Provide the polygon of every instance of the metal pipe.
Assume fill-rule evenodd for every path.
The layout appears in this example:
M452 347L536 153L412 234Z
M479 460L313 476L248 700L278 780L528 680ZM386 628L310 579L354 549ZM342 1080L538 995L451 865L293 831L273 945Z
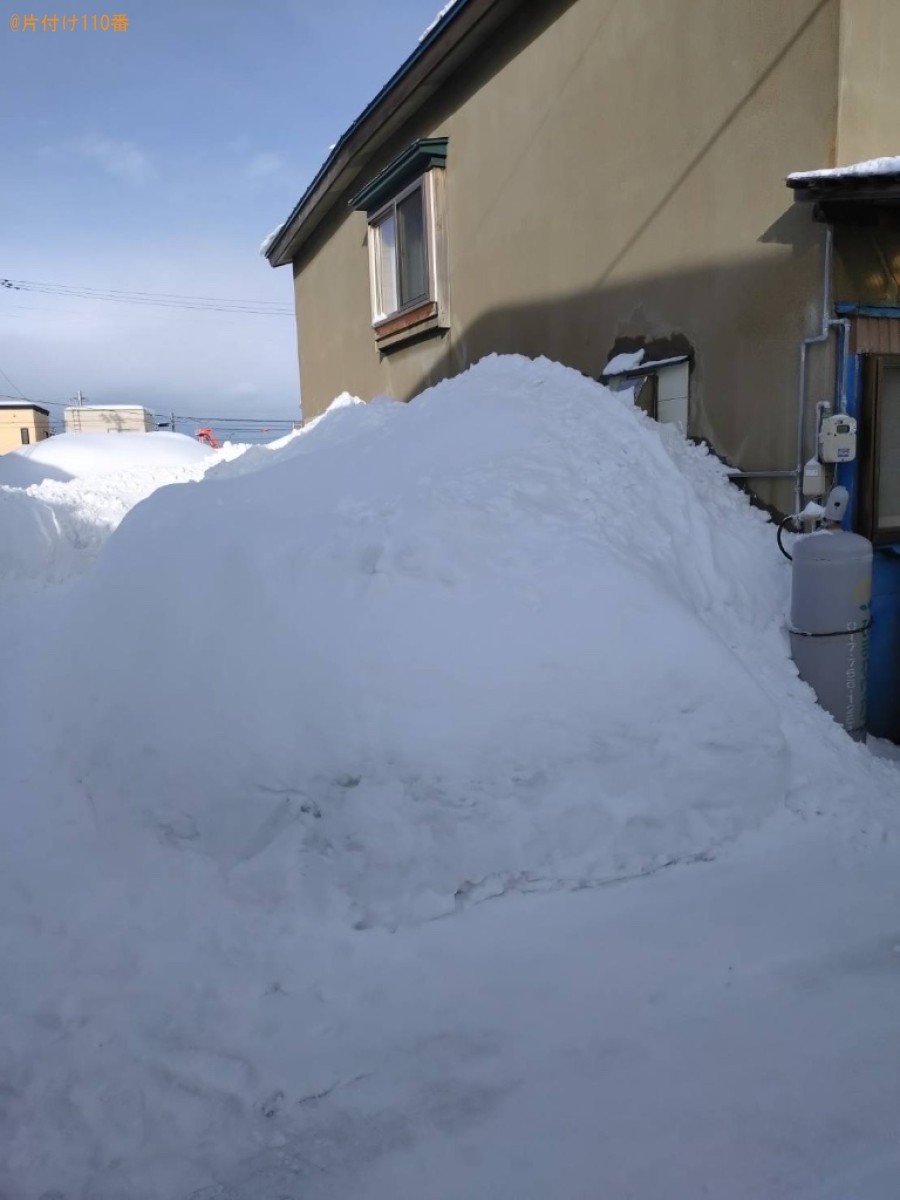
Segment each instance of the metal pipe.
M838 411L845 414L848 410L849 373L850 363L849 358L850 336L851 322L847 317L841 318L832 318L829 322L830 327L839 330L841 338L841 374L838 401Z
M803 339L800 350L800 369L797 398L796 440L797 454L795 474L795 511L799 513L802 503L802 483L804 463L804 429L806 405L806 375L808 346L825 343L829 340L831 327L831 279L833 248L833 228L829 224L826 229L822 302L822 329L820 333Z
M736 470L728 472L728 478L733 479L762 478L794 478L796 474L795 468L785 470Z

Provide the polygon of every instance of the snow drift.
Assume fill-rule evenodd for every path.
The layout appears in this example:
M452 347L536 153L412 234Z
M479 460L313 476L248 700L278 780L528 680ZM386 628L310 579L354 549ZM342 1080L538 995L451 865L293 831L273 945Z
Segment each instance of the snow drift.
M544 1136L548 1061L567 1079L600 1018L569 1036L554 974L535 982L532 932L513 920L479 944L470 922L456 941L436 936L457 922L424 923L506 890L589 886L709 853L784 804L810 814L828 802L874 828L872 800L897 773L848 740L795 677L781 628L788 577L766 520L727 481L719 463L593 382L549 362L493 358L407 404L344 402L307 431L142 500L65 592L37 591L14 613L17 638L0 642L0 958L0 1195L21 1198L252 1200L359 1194L370 1162L410 1145L422 1171L457 1159L454 1131L479 1126L520 1079L529 1048L527 1106L491 1153L497 1194L507 1194L512 1147ZM621 976L642 938L626 931L624 951L609 920L577 985L589 996ZM595 1177L595 1096L576 1083L574 1105L589 1118L580 1177ZM512 983L490 970L507 927L521 946ZM671 1028L683 1028L679 979L650 971L639 1005L658 987L676 996ZM544 922L568 979L570 925ZM697 939L688 896L673 962ZM523 994L534 989L516 1042L508 1033ZM420 1112L431 1129L424 1159L414 1132ZM408 1194L376 1177L367 1196ZM725 951L715 952L714 975L719 996Z
M207 461L212 453L210 448L183 434L159 431L151 433L98 434L71 433L61 434L0 456L0 485L27 486L48 479L64 480L79 477L112 474L136 468L169 468L186 466ZM25 462L33 469L33 473L26 473ZM24 477L28 482L24 485L20 480Z
M363 925L435 916L465 900L510 888L598 882L704 852L764 817L786 795L786 751L777 713L726 643L729 617L735 608L752 624L760 574L747 572L746 546L764 550L772 586L779 580L763 519L725 485L708 458L666 437L624 402L572 371L547 363L494 359L424 395L408 407L386 401L342 408L249 474L243 462L198 485L163 490L130 513L66 608L54 652L32 674L68 770L114 837L161 836L174 846L210 856L244 885Z
M218 453L180 433L157 432L133 434L63 434L0 456L0 592L20 583L60 583L84 569L128 510L155 489L169 483L199 478L212 464L229 459L244 447L229 447Z

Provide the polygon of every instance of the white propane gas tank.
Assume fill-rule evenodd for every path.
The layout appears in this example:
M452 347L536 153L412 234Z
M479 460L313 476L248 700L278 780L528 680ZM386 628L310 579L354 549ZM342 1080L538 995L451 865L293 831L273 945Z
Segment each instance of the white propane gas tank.
M857 740L865 738L867 672L873 551L872 543L864 537L841 530L819 531L798 539L793 548L790 636L792 656L801 677L813 688L820 704Z

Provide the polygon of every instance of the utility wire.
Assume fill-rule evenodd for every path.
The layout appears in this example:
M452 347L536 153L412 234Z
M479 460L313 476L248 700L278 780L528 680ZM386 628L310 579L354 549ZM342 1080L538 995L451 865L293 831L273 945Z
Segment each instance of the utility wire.
M7 280L0 280L0 285L8 287L43 287L82 292L110 294L193 301L206 301L216 303L250 303L268 306L285 307L284 302L256 300L201 296L187 294L147 292L135 289L96 288L86 285L76 285L41 283L33 281Z
M0 289L86 300L95 300L192 311L232 312L242 314L293 317L292 306L280 302L250 299L234 299L136 291L130 292L117 289L99 289L86 286L55 284L24 280L0 279Z
M182 421L212 424L217 423L232 425L236 424L269 425L293 425L295 418L287 417L277 418L223 415L201 416L175 412L175 418ZM72 408L84 407L72 402L61 401L39 400L19 394L15 395L0 393L0 400L21 400L26 403L39 405L43 407ZM149 410L155 418L168 419L170 415L170 410L162 411ZM102 408L102 404L87 407ZM143 407L137 404L130 407Z
M5 372L0 367L0 374L19 396L24 399L24 394Z
M173 418L176 424L199 427L209 426L219 433L229 432L238 435L248 435L256 433L270 433L276 436L292 431L296 425L295 419L289 417L275 418L267 417L222 415L200 416L169 411L161 412L150 410L155 424L170 426ZM0 401L20 401L26 404L35 404L43 408L53 410L54 420L62 420L62 414L59 410L84 408L76 404L57 401L39 400L23 396L0 394ZM11 407L0 403L0 423L18 425L19 421L4 415L4 407Z

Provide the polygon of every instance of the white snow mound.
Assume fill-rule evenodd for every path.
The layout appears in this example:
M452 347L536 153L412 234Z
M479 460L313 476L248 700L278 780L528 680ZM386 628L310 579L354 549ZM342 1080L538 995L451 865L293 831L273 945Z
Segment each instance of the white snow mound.
M0 1145L0 1196L111 1200L277 1200L278 1196L425 1195L389 1169L398 1146L432 1175L476 1126L494 1150L474 1189L448 1173L441 1195L518 1194L503 1153L523 1137L544 1146L548 1095L566 1101L535 1196L573 1161L590 1174L610 1069L642 1086L645 1014L630 1035L636 1063L608 1054L620 983L629 979L638 1007L660 994L681 1063L697 1060L684 1029L684 997L704 1029L704 996L718 994L745 914L781 903L742 884L695 976L685 948L711 933L688 912L640 945L641 911L613 892L587 942L534 906L467 914L458 922L413 925L505 890L590 885L706 853L786 802L803 813L842 813L852 836L880 837L879 804L891 809L897 771L850 741L795 677L782 630L788 575L765 516L750 507L714 459L578 373L543 361L492 358L408 404L343 402L281 446L215 466L196 484L161 488L136 505L65 592L35 589L8 617L14 636L0 640ZM765 1000L783 975L785 946L777 938L742 957ZM498 1142L490 1096L508 1080L524 1099ZM845 960L883 976L892 938ZM747 1026L715 1023L714 1055L741 1043ZM582 992L600 999L600 1018L567 1027ZM519 976L494 952L506 929L522 953ZM641 1147L654 1108L625 1108ZM709 1100L749 1094L739 1069ZM799 997L817 978L804 941ZM444 934L477 951L474 958L447 956ZM559 1137L587 1112L582 1143ZM790 1041L798 1024L763 1016ZM124 505L123 476L104 477ZM599 1079L585 1091L584 1055ZM663 1095L662 1129L671 1130L671 1104ZM786 892L808 893L802 871ZM522 1009L532 1021L509 1038ZM534 956L550 939L560 956Z
M126 434L64 434L0 456L0 595L24 584L58 584L85 569L124 514L158 487L200 478L211 465L226 462L243 453L246 447L229 445L217 452L180 433L159 432Z
M45 479L63 479L110 474L136 468L169 468L190 465L207 460L213 453L211 448L183 434L163 431L146 433L96 434L72 433L61 434L0 456L0 485L20 487L41 482ZM36 470L30 478L23 469L23 459Z
M774 616L755 594L780 590L782 576L764 519L725 484L719 467L577 372L543 361L492 358L410 403L343 404L249 473L209 475L199 487L163 489L130 513L67 601L49 650L29 674L47 729L33 773L62 758L110 838L153 837L212 858L249 889L365 925L421 919L450 911L462 901L516 887L596 883L702 853L762 819L786 795L787 755L778 714L728 645L735 628L763 628Z

